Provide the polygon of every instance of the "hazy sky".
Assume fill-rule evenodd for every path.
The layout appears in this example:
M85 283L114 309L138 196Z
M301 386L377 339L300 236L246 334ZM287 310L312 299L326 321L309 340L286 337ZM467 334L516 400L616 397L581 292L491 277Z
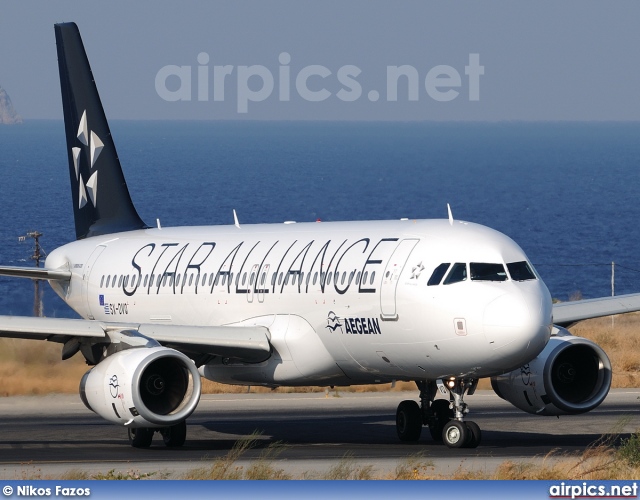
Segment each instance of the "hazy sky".
M132 2L41 1L2 2L0 10L0 85L6 89L23 118L62 118L53 23L72 20L79 25L108 117L115 119L270 119L341 120L640 120L640 29L640 2L544 1L381 2L220 1L210 2L156 0Z

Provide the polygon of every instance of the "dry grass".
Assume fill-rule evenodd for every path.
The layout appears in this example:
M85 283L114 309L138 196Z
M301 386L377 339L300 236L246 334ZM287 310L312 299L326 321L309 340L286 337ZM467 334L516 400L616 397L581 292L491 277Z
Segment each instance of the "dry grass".
M77 393L82 375L88 370L83 358L78 356L66 361L61 361L61 345L40 341L13 339L0 339L0 377L1 383L0 396L29 395L41 395L53 393Z
M292 477L274 465L274 461L283 449L282 445L278 443L272 443L261 452L258 458L245 467L236 462L249 450L259 445L260 433L255 432L237 441L226 455L216 459L208 466L194 469L186 473L182 479L197 480L265 480L269 479L278 480L292 479Z
M0 396L27 395L39 395L53 393L77 393L80 379L88 368L80 354L64 362L60 360L61 345L46 342L14 339L0 339L0 378L2 385ZM615 316L612 323L611 317L598 318L581 322L570 329L573 334L593 340L607 352L613 365L613 388L640 387L640 312ZM333 389L332 394L355 392L415 391L415 384L411 382L397 382L392 389L391 384L344 387ZM258 392L273 392L269 388L254 386L231 386L203 380L203 394ZM274 392L323 392L327 389L320 387L303 387L291 388L281 387ZM479 382L479 389L490 389L490 382L485 379Z

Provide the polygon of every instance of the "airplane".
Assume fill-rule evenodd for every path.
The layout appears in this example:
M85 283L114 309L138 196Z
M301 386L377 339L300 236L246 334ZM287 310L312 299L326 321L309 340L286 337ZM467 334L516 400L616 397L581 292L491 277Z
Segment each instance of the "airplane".
M464 396L473 394L481 377L491 377L494 392L523 411L540 415L578 414L594 409L606 398L611 382L611 365L605 352L595 342L571 335L564 327L585 318L640 310L640 294L553 305L549 291L524 252L512 239L486 226L449 218L433 220L357 221L240 225L234 211L234 225L197 227L150 227L140 219L131 198L77 25L63 22L55 28L76 236L76 240L54 250L47 257L44 268L0 267L1 275L47 280L55 291L82 319L0 316L0 336L60 342L63 360L80 352L91 367L80 382L80 396L86 407L106 420L125 427L132 447L147 448L158 431L167 447L180 447L186 442L186 421L196 408L201 394L201 377L226 384L277 386L340 386L415 381L420 399L402 401L396 411L396 430L400 441L417 442L425 425L433 438L451 448L478 447L482 438L480 426L466 418L469 409Z

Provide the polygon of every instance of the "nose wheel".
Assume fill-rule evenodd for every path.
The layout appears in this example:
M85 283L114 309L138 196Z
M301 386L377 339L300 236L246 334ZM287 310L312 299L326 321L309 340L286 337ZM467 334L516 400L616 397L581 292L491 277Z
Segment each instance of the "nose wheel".
M445 445L450 448L475 448L480 444L481 438L481 432L479 427L475 422L471 421L463 422L455 420L452 420L444 426L442 434L442 439Z
M464 399L464 394L473 394L477 385L477 379L457 379L453 378L445 381L415 381L420 391L420 404L410 400L402 401L397 408L396 417L396 430L401 441L408 442L417 442L420 438L422 427L427 424L433 441L442 442L449 448L475 448L481 443L482 435L479 427L474 421L465 421L464 417L469 411ZM438 391L449 396L448 400L435 398Z

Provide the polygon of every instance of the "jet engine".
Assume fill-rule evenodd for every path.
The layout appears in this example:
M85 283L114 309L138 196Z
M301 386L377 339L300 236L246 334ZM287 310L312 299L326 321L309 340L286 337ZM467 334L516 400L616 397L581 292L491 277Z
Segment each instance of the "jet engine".
M80 382L80 396L86 407L110 422L126 425L133 428L147 427L156 428L169 427L185 420L196 409L201 393L201 382L196 366L186 355L172 349L159 346L151 348L140 347L123 350L109 356L86 373Z
M605 399L610 387L612 374L610 361L604 351L592 341L580 337L572 336L565 328L555 327L553 334L543 351L529 363L517 370L491 378L492 386L497 395L525 412L542 415L557 415L585 413L594 409Z

